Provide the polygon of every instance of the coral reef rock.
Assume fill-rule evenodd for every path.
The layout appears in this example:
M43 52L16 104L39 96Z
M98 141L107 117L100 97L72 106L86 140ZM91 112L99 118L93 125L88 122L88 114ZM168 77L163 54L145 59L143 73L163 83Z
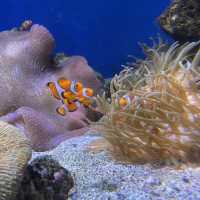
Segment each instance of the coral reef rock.
M4 122L0 121L0 176L0 200L15 200L19 187L21 181L26 167L31 156L31 150L29 141L22 134L17 128Z
M178 40L181 40L186 41L189 39L200 39L200 1L198 0L174 0L169 7L159 18L159 22L162 28L173 37Z
M68 196L69 191L73 186L74 184L73 179L69 172L64 168L60 166L60 165L57 161L53 160L51 156L43 156L37 158L31 162L28 166L23 179L20 190L17 197L17 200L66 200Z
M71 80L80 80L86 87L90 87L97 93L101 90L102 84L95 72L88 64L86 58L79 56L73 56L66 59L59 59L59 62L55 62L52 56L53 47L55 46L53 37L49 31L43 26L36 24L31 25L30 21L23 29L11 31L6 31L0 32L0 86L1 84L0 91L1 95L0 102L0 120L8 122L22 129L31 142L33 148L37 151L42 151L50 149L54 147L64 140L84 134L88 129L88 120L94 121L95 119L94 114L90 115L93 111L80 106L78 110L72 113L68 113L65 117L60 116L56 113L56 109L61 103L49 96L49 90L46 85L50 81L57 81L59 78L64 77ZM88 116L94 117L92 119Z

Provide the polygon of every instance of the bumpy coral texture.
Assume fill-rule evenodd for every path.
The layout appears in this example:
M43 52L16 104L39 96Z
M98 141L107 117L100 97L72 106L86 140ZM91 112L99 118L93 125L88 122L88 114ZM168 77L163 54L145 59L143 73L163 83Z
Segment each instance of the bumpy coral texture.
M1 119L21 128L27 137L31 140L32 146L36 151L42 151L50 149L54 147L64 140L73 137L81 135L87 131L89 122L88 115L90 112L81 106L76 112L67 114L66 117L59 116L55 113L56 107L60 105L60 103L50 96L46 84L50 81L56 81L61 77L65 77L72 80L81 80L85 86L93 88L97 92L101 89L101 84L92 68L88 64L85 58L78 56L72 56L57 65L54 63L51 55L54 47L54 38L45 27L35 24L28 30L18 31L4 31L0 33L0 95L0 113Z
M95 126L95 129L100 130L103 136L111 145L111 149L114 156L121 161L136 162L142 163L147 162L164 161L168 163L177 163L177 161L190 162L199 160L200 146L200 95L198 86L199 72L200 51L194 54L195 50L198 46L198 43L191 43L180 46L176 43L169 47L161 43L153 48L146 48L147 57L146 60L137 62L136 69L129 67L125 68L120 74L115 76L111 83L111 99L108 100L102 96L97 98L99 109L103 111L105 115ZM131 97L131 104L125 109L118 107L117 99L125 94Z
M15 127L4 122L0 121L0 144L1 142L0 149L0 199L3 200L15 200L18 192L19 186L22 180L25 169L31 156L31 146L29 142L26 137L23 136L19 130Z

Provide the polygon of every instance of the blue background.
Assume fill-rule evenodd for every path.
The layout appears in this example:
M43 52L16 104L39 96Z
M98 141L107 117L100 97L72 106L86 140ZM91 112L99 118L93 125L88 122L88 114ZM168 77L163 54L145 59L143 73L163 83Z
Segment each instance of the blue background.
M96 70L100 72L106 77L108 77L119 72L121 68L121 64L125 64L127 60L127 56L131 54L137 57L141 57L142 53L140 47L138 46L138 42L149 42L149 37L153 36L155 37L159 32L163 38L168 37L160 30L156 19L169 4L172 0L75 0L71 1L67 0L9 0L1 2L0 13L0 17L1 21L0 26L0 30L9 29L15 26L19 26L24 19L32 19L34 23L44 24L53 34L56 40L56 52L64 52L70 55L82 55L86 57L90 65Z

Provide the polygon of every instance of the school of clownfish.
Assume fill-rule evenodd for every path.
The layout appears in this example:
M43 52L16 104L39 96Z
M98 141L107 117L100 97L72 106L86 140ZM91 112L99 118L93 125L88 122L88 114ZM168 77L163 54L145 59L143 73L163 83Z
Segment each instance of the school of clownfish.
M62 105L56 108L57 113L63 116L65 116L68 110L70 112L73 112L77 110L80 105L83 105L84 107L88 107L92 104L93 90L90 88L84 88L82 83L79 81L72 81L64 78L60 78L57 82L48 82L47 85L49 88L52 96L56 99L62 102Z
M56 108L56 111L59 115L64 116L67 114L67 110L68 112L72 112L76 111L82 104L85 108L90 108L93 102L93 98L94 94L93 89L84 87L82 83L82 82L74 80L72 81L68 79L62 78L61 78L56 81L58 82L48 82L47 85L50 90L51 96L60 101L61 101L62 105ZM119 104L122 108L126 108L131 104L131 100L129 96L128 95L124 95L124 96L120 98L118 102Z

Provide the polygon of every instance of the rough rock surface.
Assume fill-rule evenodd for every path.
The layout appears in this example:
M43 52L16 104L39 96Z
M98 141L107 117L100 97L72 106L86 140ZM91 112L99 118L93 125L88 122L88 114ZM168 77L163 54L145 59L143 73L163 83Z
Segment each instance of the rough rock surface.
M174 0L168 8L163 13L159 18L159 22L161 27L174 38L178 40L186 41L190 39L200 39L200 1L198 0Z
M70 173L64 168L60 166L60 164L49 156L45 156L37 158L30 163L27 168L17 197L17 200L66 200L68 196L69 190L73 187L74 183L73 179Z

